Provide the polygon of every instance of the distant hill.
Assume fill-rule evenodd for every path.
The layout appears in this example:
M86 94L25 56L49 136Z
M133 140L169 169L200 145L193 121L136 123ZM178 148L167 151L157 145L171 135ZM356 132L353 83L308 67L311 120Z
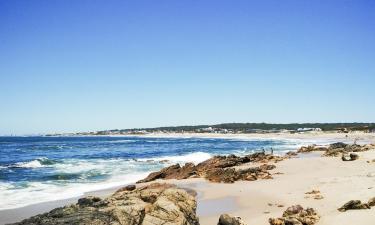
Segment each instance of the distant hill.
M107 130L92 132L78 133L81 134L94 134L98 135L111 134L139 132L159 132L157 131L166 132L202 132L229 131L235 133L251 133L264 131L271 132L276 132L280 131L285 130L292 132L298 131L302 129L307 128L306 130L312 129L316 129L324 131L341 131L345 132L354 131L360 131L375 132L375 123L290 123L286 124L266 123L222 123L224 124L208 125L180 126L172 126L149 128L118 129L111 130Z

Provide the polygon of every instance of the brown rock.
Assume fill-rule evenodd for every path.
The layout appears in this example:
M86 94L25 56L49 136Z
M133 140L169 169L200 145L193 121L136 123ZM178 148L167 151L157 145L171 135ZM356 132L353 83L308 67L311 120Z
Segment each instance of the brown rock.
M347 154L342 154L342 161L353 161L358 159L359 158L358 154L354 153L350 153L349 157L348 158Z
M375 148L375 145L361 145L353 144L351 145L340 142L336 143L330 144L329 147L324 147L313 145L307 146L303 146L296 152L300 153L303 153L315 151L323 151L325 152L321 155L324 156L333 157L337 157L343 154L346 154L350 152L358 152L367 151ZM353 155L353 159L351 160L355 160L359 158L355 155ZM348 160L344 160L344 158L342 159L345 161L350 161Z
M358 159L359 157L359 155L354 153L351 153L350 155L350 159L353 161Z
M134 185L128 185L126 186L121 188L116 191L116 192L131 191L135 190L136 188L136 186Z
M367 204L371 207L375 206L375 197L374 197L370 199Z
M365 209L370 209L370 205L366 203L363 203L359 200L350 200L350 201L346 203L341 207L337 211L344 212L348 210L352 210Z
M195 166L193 163L187 163L182 167L178 164L167 167L159 171L149 174L146 178L139 181L136 183L141 183L148 182L159 179L183 179L195 177L202 177L208 179L209 181L216 182L232 183L238 180L245 180L250 181L260 179L272 179L271 174L266 170L271 170L275 168L275 165L264 164L260 166L241 170L237 170L232 167L241 165L250 162L277 162L283 159L282 157L261 153L256 153L242 157L239 157L234 155L224 156L215 156Z
M304 193L307 194L320 194L320 191L318 190L313 190L309 192Z
M285 210L281 218L270 218L268 222L272 225L312 225L318 222L320 218L320 217L316 212L314 209L310 208L305 209L301 206L300 205L296 205L290 207Z
M316 200L320 200L325 198L321 195L319 194L317 195L315 195L314 198Z
M308 145L310 146L302 146L299 150L298 148L297 153L305 153L315 151L325 151L328 149L325 147L313 145Z
M222 214L222 216L221 214L218 222L218 225L246 225L246 223L239 217L233 217L227 214Z
M293 151L290 151L285 154L288 158L289 157L298 156L298 153Z
M80 206L93 206L97 203L101 201L102 200L98 197L90 196L82 198L79 199L77 204Z
M173 165L165 168L157 172L150 173L146 178L139 181L137 181L137 183L141 183L148 182L159 179L185 179L190 177L196 174L195 167L196 166L192 163L187 163L182 167L178 164Z
M106 225L110 224L115 225L160 225L164 224L173 225L200 225L196 213L196 202L193 196L189 195L186 191L179 189L172 185L164 184L153 184L151 185L129 191L120 191L103 200L93 197L81 198L77 204L55 209L47 213L35 216L14 224L21 225L61 225L65 224L80 225Z

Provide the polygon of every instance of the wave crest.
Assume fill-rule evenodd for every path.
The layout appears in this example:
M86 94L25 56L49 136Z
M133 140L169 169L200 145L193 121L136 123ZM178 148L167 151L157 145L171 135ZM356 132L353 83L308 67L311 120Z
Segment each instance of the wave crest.
M212 157L211 154L204 152L193 152L195 153L190 153L185 155L171 156L158 157L140 160L137 161L147 161L151 160L156 161L168 161L174 163L184 163L191 162L195 164L197 164L206 160Z
M46 157L42 157L31 161L25 162L19 162L14 164L9 167L14 168L38 168L47 166L52 165L56 163L57 163L57 161L49 159Z

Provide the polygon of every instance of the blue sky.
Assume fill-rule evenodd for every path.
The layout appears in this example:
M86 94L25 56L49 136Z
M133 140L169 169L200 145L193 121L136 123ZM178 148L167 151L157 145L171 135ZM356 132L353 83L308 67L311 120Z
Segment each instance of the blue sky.
M152 1L88 1L69 0L63 1L1 0L0 8L0 134L22 134L178 125L209 124L227 122L375 122L375 1L207 1Z

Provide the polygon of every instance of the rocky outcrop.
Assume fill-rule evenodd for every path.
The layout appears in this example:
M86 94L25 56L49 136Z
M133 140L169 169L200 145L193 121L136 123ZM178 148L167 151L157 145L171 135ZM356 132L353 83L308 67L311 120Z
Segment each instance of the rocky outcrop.
M314 145L306 146L301 147L297 152L300 153L305 153L315 151L320 151L324 152L322 156L331 156L335 157L339 156L343 154L347 154L351 152L358 152L367 151L373 149L375 149L375 145L373 144L362 145L352 144L353 145L342 143L343 142L339 142L331 144L327 147Z
M297 153L306 153L314 151L325 151L328 149L325 147L314 145L310 145L308 146L304 146L300 147L297 151Z
M272 225L312 225L318 222L320 218L320 217L314 209L310 208L308 208L304 209L302 206L298 205L294 205L286 209L283 214L282 217L278 218L270 218L268 222Z
M344 212L348 210L353 210L366 209L370 209L370 204L366 203L363 203L359 200L350 200L350 201L346 203L341 207L337 211Z
M55 209L47 213L35 216L14 224L21 225L60 225L64 224L77 225L200 225L196 213L196 202L193 196L189 195L185 190L179 189L172 185L154 183L147 186L135 189L129 186L128 190L124 189L105 199L101 199L96 197L86 197L79 200L77 204Z
M141 183L153 181L159 179L185 179L193 177L201 177L213 182L217 182L232 183L238 180L247 180L268 179L272 178L271 174L267 171L273 169L277 166L268 164L264 164L260 166L244 169L233 168L247 163L252 162L264 163L271 162L278 162L284 159L283 157L262 153L255 153L242 157L233 155L225 156L215 156L195 166L193 163L188 163L181 167L179 163L165 168L159 171L149 174L146 178L139 181L136 183Z
M233 217L227 214L222 214L222 216L221 214L217 225L246 225L246 223L239 217Z
M213 182L233 183L236 181L240 180L253 181L259 179L272 179L272 178L271 174L267 171L267 168L275 168L273 167L267 167L261 168L261 166L259 167L255 167L244 169L227 168L223 169L221 168L210 170L206 173L205 178L210 181Z

